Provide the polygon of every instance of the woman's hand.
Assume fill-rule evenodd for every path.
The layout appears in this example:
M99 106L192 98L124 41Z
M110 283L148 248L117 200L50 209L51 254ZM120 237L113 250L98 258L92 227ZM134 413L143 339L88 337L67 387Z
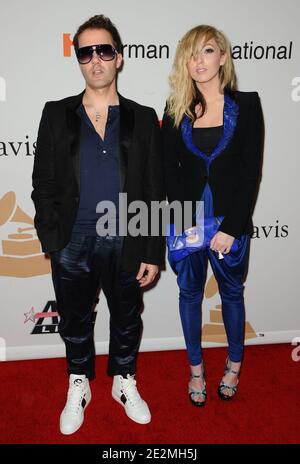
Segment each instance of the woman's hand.
M227 254L229 253L235 238L235 237L232 236L223 232L219 231L220 232L217 232L213 238L210 243L210 248L214 251L218 251L222 253Z

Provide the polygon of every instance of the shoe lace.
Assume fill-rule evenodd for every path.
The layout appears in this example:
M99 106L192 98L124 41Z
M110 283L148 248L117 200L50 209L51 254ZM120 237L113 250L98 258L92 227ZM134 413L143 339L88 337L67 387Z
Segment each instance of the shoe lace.
M136 385L136 381L133 374L131 377L130 374L127 374L127 378L122 380L122 389L124 394L128 400L132 405L137 405L140 401L141 403L142 399L137 389Z
M79 411L84 393L84 383L78 382L77 378L70 386L68 391L68 395L66 409L68 413L75 413L75 415Z

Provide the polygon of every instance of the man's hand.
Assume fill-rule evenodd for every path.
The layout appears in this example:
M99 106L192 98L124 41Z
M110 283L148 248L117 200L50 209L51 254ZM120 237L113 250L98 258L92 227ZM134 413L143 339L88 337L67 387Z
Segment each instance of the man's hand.
M232 236L223 232L219 231L220 232L217 232L213 238L210 243L210 248L214 251L218 251L225 254L229 253L235 238L235 237Z
M136 279L139 281L140 287L144 287L149 284L152 283L159 271L159 267L156 265L144 263L141 263Z

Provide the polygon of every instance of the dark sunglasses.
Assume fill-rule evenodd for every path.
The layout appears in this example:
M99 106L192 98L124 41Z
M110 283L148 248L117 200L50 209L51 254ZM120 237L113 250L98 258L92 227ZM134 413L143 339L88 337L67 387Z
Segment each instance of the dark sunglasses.
M117 51L112 45L108 44L100 44L98 45L94 45L83 47L80 48L76 50L76 54L78 62L81 64L86 64L90 62L93 56L93 53L95 50L99 58L104 61L110 61L114 59L117 53Z

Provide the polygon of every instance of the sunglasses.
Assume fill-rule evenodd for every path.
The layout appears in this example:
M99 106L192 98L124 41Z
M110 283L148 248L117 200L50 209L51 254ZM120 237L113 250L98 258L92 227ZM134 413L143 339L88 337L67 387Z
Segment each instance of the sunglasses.
M94 50L96 52L98 57L100 57L101 60L106 61L110 61L114 59L117 53L117 51L112 45L108 44L101 44L97 45L94 45L82 47L76 50L76 54L78 62L81 64L85 64L89 63L92 59Z

